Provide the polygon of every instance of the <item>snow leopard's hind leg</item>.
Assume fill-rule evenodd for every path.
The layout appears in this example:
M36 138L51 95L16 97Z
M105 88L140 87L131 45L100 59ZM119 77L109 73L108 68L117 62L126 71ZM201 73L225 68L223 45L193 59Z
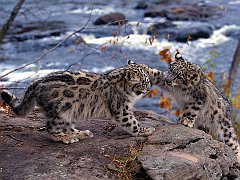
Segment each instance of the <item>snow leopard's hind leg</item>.
M57 118L53 118L49 120L48 120L46 129L51 136L52 140L56 142L63 142L64 144L68 144L77 142L80 140L85 139L89 137L93 137L93 133L92 132L88 130L82 131L75 129L74 124L69 122L66 122L62 119Z

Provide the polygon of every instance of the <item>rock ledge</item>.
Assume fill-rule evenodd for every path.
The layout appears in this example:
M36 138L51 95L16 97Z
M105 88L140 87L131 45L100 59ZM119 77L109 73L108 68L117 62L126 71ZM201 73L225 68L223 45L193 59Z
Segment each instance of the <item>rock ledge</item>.
M140 141L144 143L143 149L138 158L143 170L147 173L148 179L165 180L184 179L232 179L238 176L237 161L235 156L231 149L224 144L214 140L202 131L171 123L170 120L151 111L142 111L136 110L135 113L141 124L145 126L153 126L157 129L153 136L138 138L133 137L126 133L120 128L115 128L111 125L109 120L99 119L78 122L77 126L80 130L84 130L88 129L94 133L94 137L86 139L74 144L66 145L59 143L55 143L50 140L48 134L42 129L45 125L45 121L41 114L36 112L30 115L26 118L18 118L0 113L0 139L1 143L0 150L0 179L65 179L89 179L93 180L98 179L117 179L117 175L113 173L106 168L111 162L105 155L111 155L124 156L127 152L128 147L135 144Z

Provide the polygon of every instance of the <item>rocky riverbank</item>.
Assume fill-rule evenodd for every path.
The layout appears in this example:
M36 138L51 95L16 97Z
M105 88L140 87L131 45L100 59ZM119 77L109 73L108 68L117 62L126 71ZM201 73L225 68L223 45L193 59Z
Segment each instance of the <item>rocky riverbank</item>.
M231 150L224 144L214 140L202 131L175 124L166 118L151 111L142 111L136 110L135 113L141 124L156 127L156 131L152 136L135 138L131 136L119 128L111 124L109 120L99 119L78 122L77 126L80 129L88 129L94 133L94 137L73 144L67 145L52 142L44 129L45 123L44 117L37 111L31 114L26 118L18 118L5 113L0 113L0 139L1 143L0 150L0 179L77 179L118 179L118 174L113 162L109 157L126 157L130 146L137 146L140 142L143 146L137 157L139 168L136 169L144 179L162 179L166 180L183 179L235 179L239 174L239 172L236 158Z

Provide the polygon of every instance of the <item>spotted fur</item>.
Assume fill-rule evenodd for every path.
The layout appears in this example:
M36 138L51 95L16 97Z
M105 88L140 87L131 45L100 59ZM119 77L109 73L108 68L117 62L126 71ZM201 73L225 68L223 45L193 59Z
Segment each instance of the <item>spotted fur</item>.
M32 83L28 88L22 99L18 102L17 98L8 91L3 91L1 94L2 98L18 116L24 116L34 109L35 104L41 108L47 119L47 130L52 136L53 140L65 143L72 143L93 135L90 131L80 131L74 128L74 123L76 120L93 118L100 118L104 117L112 119L125 130L135 136L146 136L151 134L155 129L152 127L141 127L139 124L132 111L135 100L144 95L151 86L150 77L155 72L149 72L153 70L145 65L139 65L130 61L127 66L113 70L105 74L98 74L80 71L78 72L55 72Z
M159 81L159 86L164 89L171 93L177 102L179 106L183 109L183 114L176 121L186 126L193 127L204 130L205 132L213 134L218 140L223 142L229 146L236 154L239 161L240 161L240 149L236 134L232 124L231 111L231 106L229 101L226 96L209 81L206 77L201 67L186 60L177 52L175 56L175 60L171 62L168 72L162 72L163 76L158 77Z

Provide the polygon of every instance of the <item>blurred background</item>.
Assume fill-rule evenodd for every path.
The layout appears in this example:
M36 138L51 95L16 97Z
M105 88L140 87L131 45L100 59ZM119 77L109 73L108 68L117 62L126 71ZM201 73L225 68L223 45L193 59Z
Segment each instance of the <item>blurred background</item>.
M151 0L147 1L127 0L103 0L99 1L83 0L50 0L46 1L36 0L0 0L0 86L10 88L12 92L21 96L31 81L53 71L64 70L82 70L100 73L126 65L128 58L138 63L143 63L158 69L165 70L168 66L166 55L172 56L178 48L183 57L202 66L212 81L221 89L228 94L226 86L230 69L240 36L240 0L191 0ZM159 88L154 87L152 92L136 104L138 108L154 110L155 112L169 116L173 121L180 111L174 106L171 97L164 93ZM234 106L234 115L236 120L240 120L240 85L240 69L237 63L233 71L236 76L233 87L230 91L230 97ZM23 68L15 69L28 63L29 65Z

